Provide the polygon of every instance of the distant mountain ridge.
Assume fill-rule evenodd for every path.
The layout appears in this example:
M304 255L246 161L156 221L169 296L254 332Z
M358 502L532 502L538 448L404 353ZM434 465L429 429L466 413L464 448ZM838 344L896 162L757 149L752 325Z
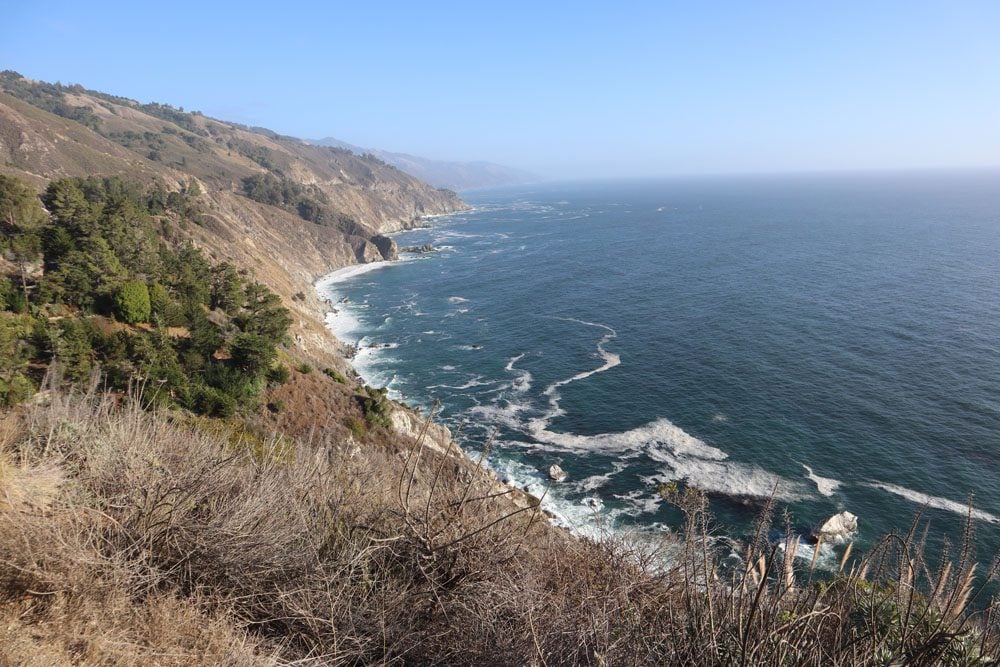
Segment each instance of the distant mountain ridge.
M317 145L339 148L351 151L359 155L369 154L430 185L457 191L488 187L525 184L540 180L538 176L524 170L485 161L447 161L430 159L405 153L400 153L377 149L367 149L330 137L311 142Z

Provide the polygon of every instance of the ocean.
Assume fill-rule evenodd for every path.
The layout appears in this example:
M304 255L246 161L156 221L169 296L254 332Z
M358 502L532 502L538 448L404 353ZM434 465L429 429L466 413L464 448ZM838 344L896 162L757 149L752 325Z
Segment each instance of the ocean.
M540 496L559 522L584 535L615 531L652 534L677 528L680 516L656 491L666 481L707 491L718 530L738 538L747 535L765 500L772 494L800 534L836 512L849 511L859 516L861 547L892 530L905 532L918 511L930 522L932 539L960 540L970 497L981 559L1000 551L1000 174L994 170L830 175L727 177L559 184L477 191L463 195L474 210L428 221L432 226L396 235L399 246L434 245L436 253L405 253L402 262L348 268L317 284L333 303L327 323L339 337L358 344L355 366L369 384L389 387L393 396L423 410L440 400L440 420L458 431L463 448L475 455L493 438L488 464L500 475ZM549 483L546 471L556 463L569 474L565 483Z

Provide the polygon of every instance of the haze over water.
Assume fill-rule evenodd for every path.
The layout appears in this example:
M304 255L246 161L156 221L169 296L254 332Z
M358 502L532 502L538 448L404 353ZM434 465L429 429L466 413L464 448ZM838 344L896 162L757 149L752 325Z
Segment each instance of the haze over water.
M729 178L552 185L466 194L475 211L436 220L432 228L399 235L400 246L432 243L442 250L341 280L331 287L339 312L330 319L335 331L364 348L355 363L370 383L387 385L414 406L442 400L442 419L453 427L463 421L462 442L477 452L490 428L500 428L490 463L501 473L541 495L548 465L559 462L570 478L549 490L548 505L577 529L673 526L678 518L657 496L656 485L672 480L707 490L720 525L741 536L773 487L800 531L842 509L860 516L862 544L893 528L905 531L924 502L935 528L960 536L965 502L974 493L982 557L1000 548L1000 249L1000 172L957 172Z

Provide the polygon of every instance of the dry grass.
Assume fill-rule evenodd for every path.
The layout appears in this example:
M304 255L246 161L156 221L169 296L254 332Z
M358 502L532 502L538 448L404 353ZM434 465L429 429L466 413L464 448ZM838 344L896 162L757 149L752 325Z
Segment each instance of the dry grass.
M908 535L887 538L867 557L845 556L841 573L815 582L813 567L792 567L767 540L771 512L761 518L759 536L747 546L743 567L722 571L714 555L704 499L694 492L674 498L688 515L684 542L667 542L671 559L649 547L611 539L601 543L575 539L547 526L532 505L516 504L486 476L418 442L400 451L376 446L355 458L301 442L289 449L287 438L245 450L226 434L167 414L142 411L134 400L121 407L99 396L72 400L57 397L0 423L0 664L369 664L606 665L675 664L721 665L994 664L998 652L995 607L975 598L993 570L977 570L966 547L935 569L925 564L916 522Z

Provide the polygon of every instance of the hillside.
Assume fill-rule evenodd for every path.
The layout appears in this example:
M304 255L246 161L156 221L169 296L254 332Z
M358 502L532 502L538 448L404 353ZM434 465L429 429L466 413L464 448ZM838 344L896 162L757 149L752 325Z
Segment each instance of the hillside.
M526 184L540 180L538 176L524 170L484 161L454 161L436 160L404 153L394 152L378 149L366 149L329 137L313 142L318 145L346 149L358 154L370 154L429 184L458 191L489 187Z
M422 216L458 211L466 207L453 192L434 188L373 157L356 155L343 149L317 146L260 128L250 128L159 104L146 104L89 90L31 81L9 71L0 73L0 173L19 177L41 190L50 179L71 176L121 176L172 192L188 191L196 184L198 195L193 198L199 212L196 225L187 225L179 232L194 241L212 260L232 262L275 290L296 314L291 334L304 354L334 362L329 351L340 348L321 322L324 308L311 285L318 277L340 266L394 258L395 244L380 235L416 225Z

